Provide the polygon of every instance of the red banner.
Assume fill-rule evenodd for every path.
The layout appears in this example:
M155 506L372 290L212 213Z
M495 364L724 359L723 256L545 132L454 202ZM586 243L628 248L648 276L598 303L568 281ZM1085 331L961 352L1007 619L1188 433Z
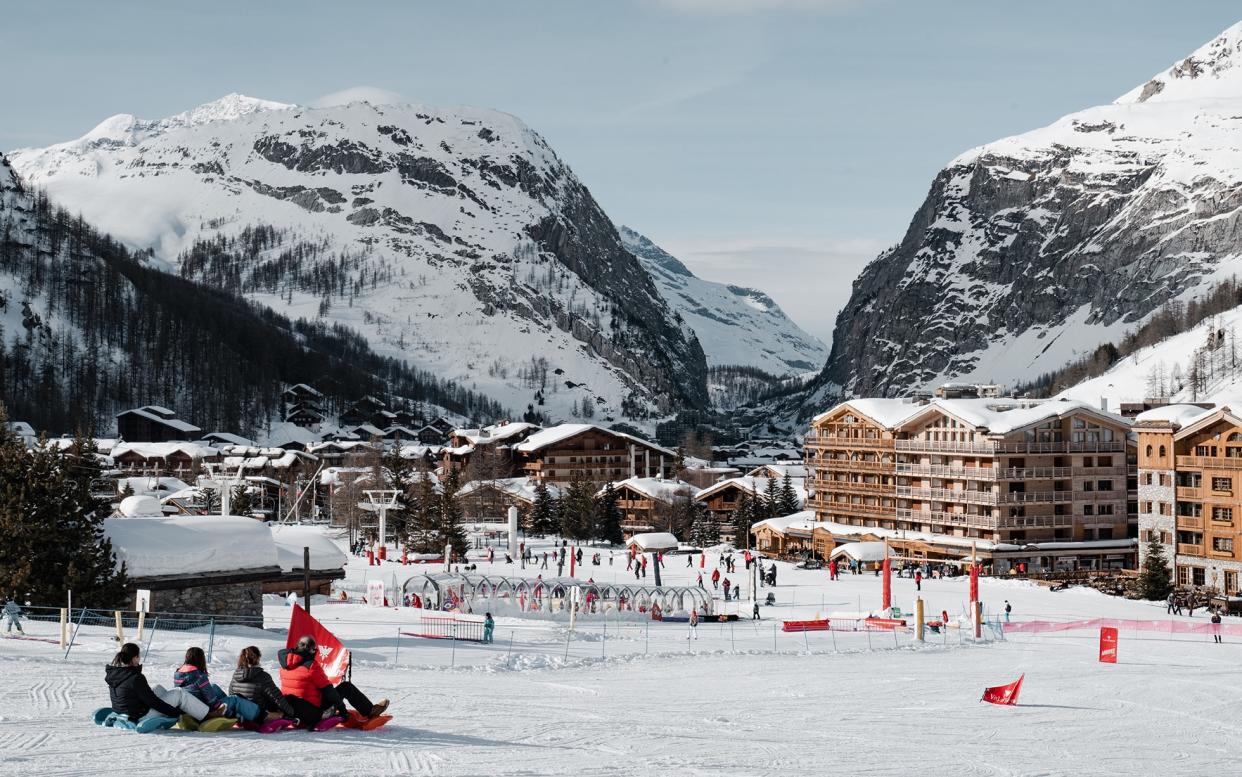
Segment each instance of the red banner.
M1005 685L990 687L985 688L981 701L1001 705L1016 705L1018 698L1020 689L1024 678L1024 673L1015 682Z
M882 563L882 573L883 577L882 588L882 610L888 611L892 606L891 583L891 560L888 554L888 548L885 544L885 554Z
M981 568L979 564L972 564L970 568L969 593L969 601L974 602L979 601L979 576Z
M1101 627L1099 634L1099 662L1117 664L1118 636L1118 630L1113 627Z
M286 648L294 648L302 636L311 636L316 642L318 654L317 658L325 674L333 684L339 683L344 676L349 663L349 652L336 637L299 605L294 604L287 639Z

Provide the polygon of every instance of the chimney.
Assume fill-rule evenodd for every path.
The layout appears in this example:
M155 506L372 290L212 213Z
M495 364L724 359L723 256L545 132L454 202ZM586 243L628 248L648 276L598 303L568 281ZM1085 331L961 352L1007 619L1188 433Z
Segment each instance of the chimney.
M1108 412L1108 401L1107 397L1101 396L1100 399L1100 410L1104 412Z

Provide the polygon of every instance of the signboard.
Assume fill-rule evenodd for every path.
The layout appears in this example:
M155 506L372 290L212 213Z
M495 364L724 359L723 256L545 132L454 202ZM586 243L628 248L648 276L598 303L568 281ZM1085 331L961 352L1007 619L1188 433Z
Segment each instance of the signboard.
M896 606L892 606L890 618L898 619L902 617L902 611L900 607Z
M151 591L147 589L136 589L135 611L143 613L150 612Z
M1116 664L1118 651L1118 630L1114 627L1100 627L1099 655L1099 662Z
M369 607L384 607L385 585L382 580L370 580L367 584L367 602Z

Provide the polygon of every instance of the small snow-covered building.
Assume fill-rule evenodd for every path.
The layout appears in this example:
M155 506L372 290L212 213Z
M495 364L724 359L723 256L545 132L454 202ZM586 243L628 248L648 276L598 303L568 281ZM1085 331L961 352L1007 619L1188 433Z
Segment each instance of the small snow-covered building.
M202 431L199 427L179 419L174 411L157 405L150 405L117 413L116 417L119 436L126 441L149 442L155 443L177 441L186 441L198 438Z
M330 595L332 581L345 578L344 568L348 560L347 554L333 541L317 530L307 527L272 524L270 528L277 552L278 564L281 570L281 579L264 581L263 593L281 593L303 590L305 562L304 558L307 548L309 552L310 585L312 594Z
M536 500L538 484L535 480L525 477L470 481L459 488L457 494L464 518L467 522L505 524L509 507L514 506L518 508L520 522L524 524ZM551 498L559 498L561 491L557 486L549 485L548 490Z
M670 529L680 506L690 501L695 492L694 487L686 482L675 479L632 477L611 484L617 498L617 506L621 514L621 527L623 536L628 537L635 534ZM606 489L600 489L596 495L597 500L604 495Z
M262 589L264 582L282 577L277 551L270 529L263 523L245 517L223 516L166 517L159 515L117 515L104 521L104 534L110 541L118 563L124 567L130 589L149 589L152 593L152 612L168 612L208 614L225 621L231 616L262 616ZM148 497L130 497L135 500L151 500L147 513L160 510L159 504ZM131 506L130 513L143 512L138 506Z
M627 547L635 549L640 553L651 552L662 552L676 550L679 546L679 542L674 534L666 532L647 532L633 535L626 542Z
M110 455L116 469L124 475L139 475L173 476L193 480L191 473L207 463L218 463L221 459L220 449L202 443L192 442L122 442L113 447Z

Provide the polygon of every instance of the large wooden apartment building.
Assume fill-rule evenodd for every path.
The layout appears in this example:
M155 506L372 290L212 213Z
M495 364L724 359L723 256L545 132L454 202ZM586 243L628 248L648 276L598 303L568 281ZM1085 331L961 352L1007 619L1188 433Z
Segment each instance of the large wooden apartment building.
M810 470L808 508L814 511L817 521L985 540L999 545L993 557L1039 569L1097 568L1135 563L1131 526L1132 498L1127 466L1129 421L1077 401L1060 400L1037 403L988 398L984 399L940 399L922 402L894 399L863 399L846 402L815 418L805 444L805 459Z
M1227 595L1239 594L1242 569L1242 418L1226 406L1206 409L1196 405L1170 405L1137 415L1135 425L1138 449L1138 516L1140 552L1145 560L1148 542L1154 538L1164 547L1165 555L1175 569L1175 581L1180 585L1213 587Z
M513 448L515 461L523 475L559 485L569 484L576 474L596 484L628 478L672 478L677 457L675 452L633 436L589 424L561 424L534 433Z

